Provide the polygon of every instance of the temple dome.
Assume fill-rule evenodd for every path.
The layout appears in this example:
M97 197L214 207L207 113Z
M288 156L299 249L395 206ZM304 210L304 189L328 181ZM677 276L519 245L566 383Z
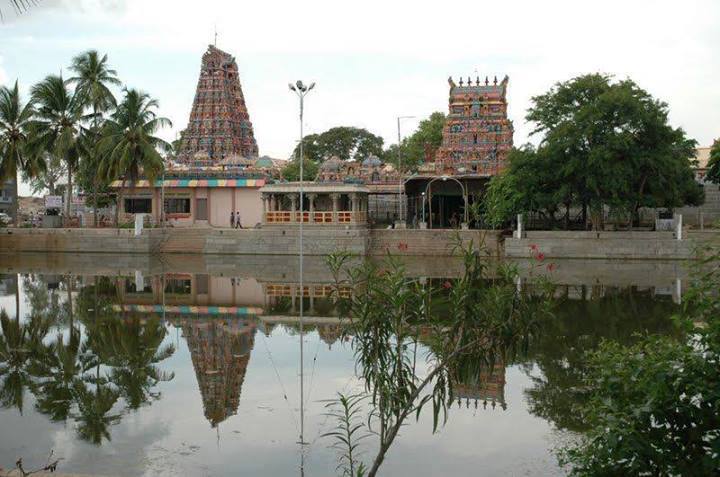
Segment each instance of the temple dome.
M339 172L342 166L342 160L336 156L332 156L320 165L320 170L324 172Z
M371 155L362 161L362 166L365 167L372 167L379 166L383 163L382 162L378 157L374 155Z

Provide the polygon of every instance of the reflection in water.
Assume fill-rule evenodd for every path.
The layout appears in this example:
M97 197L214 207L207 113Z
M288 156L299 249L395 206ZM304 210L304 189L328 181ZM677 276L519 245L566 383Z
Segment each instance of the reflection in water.
M191 355L192 361L202 399L205 416L213 428L238 411L241 389L249 362L255 339L256 325L254 320L247 320L212 318L176 318L169 321L181 329Z
M287 345L285 360L274 357L287 389L296 377L297 316L300 300L308 317L304 328L317 363L312 400L329 398L343 390L353 372L351 350L344 344L336 301L330 298L331 276L312 270L301 291L296 278L274 263L254 265L252 274L239 272L243 266L224 265L222 275L205 268L186 270L177 265L168 273L147 267L137 273L132 269L96 272L86 263L79 269L62 261L62 267L43 266L0 277L0 305L4 313L0 325L0 429L17 412L28 424L35 414L46 423L34 430L28 425L30 437L64 432L63 427L51 427L53 422L69 424L65 442L86 442L106 451L96 459L109 459L110 452L124 459L135 459L118 441L138 415L148 420L148 426L164 426L169 437L186 441L208 422L214 436L223 427L223 447L202 456L209 469L177 473L225 475L237 467L255 475L263 475L263 467L248 467L255 453L259 463L269 465L275 454L294 455L296 435L284 402L270 401L266 394L278 386L264 352L252 355L256 340L264 339L275 352ZM549 459L547 422L559 430L582 431L583 423L575 409L584 398L585 352L594 349L603 337L627 343L634 333L673 333L670 317L679 299L673 276L657 280L646 273L641 287L615 287L594 277L583 285L581 272L559 266L569 284L559 286L555 320L545 321L523 356L499 356L477 366L472 373L453 376L454 409L449 426L428 445L428 429L414 433L412 424L403 433L407 448L397 448L389 457L388 470L393 469L393 459L422 459L421 452L437 460L438 465L460 473L461 462L478 462L479 457L464 459L457 449L516 424L519 414L526 417L522 424L536 430L534 440L511 452L515 440L509 439L495 462L511 465L523 456ZM333 456L315 457L319 443L310 452L313 475L333 475ZM0 448L0 465L9 465L26 450L10 449L5 443ZM417 267L430 283L441 286L446 281L441 271ZM78 473L90 468L77 455L65 463ZM328 431L320 409L317 418L308 434ZM247 429L245 424L263 427L272 421L279 434ZM441 467L413 468L416 475L436 475ZM419 357L432 350L429 341L420 340ZM547 464L539 474L560 474L554 464ZM277 434L286 436L290 445L278 448ZM151 418L173 413L171 420L154 422ZM19 296L20 320L15 320L15 296ZM475 410L486 409L476 420L468 420ZM192 423L191 429L183 435L182 422ZM181 375L189 376L181 388L177 380ZM292 472L291 464L275 475ZM175 348L175 328L181 337ZM114 474L125 475L121 467Z

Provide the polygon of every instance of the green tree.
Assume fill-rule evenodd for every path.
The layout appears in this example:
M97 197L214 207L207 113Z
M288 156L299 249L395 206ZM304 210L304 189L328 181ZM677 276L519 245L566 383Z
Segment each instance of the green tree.
M27 154L30 132L30 124L34 111L31 103L23 104L19 92L17 80L12 88L0 87L0 182L9 179L14 179L13 194L13 215L16 226L19 222L18 205L18 172L22 172L29 177L35 177L43 168L43 162L36 157Z
M160 128L173 125L169 119L157 116L155 110L158 106L158 102L147 94L134 89L125 90L124 98L104 124L102 137L98 145L102 158L99 169L100 173L109 181L121 179L124 187L127 180L133 185L142 173L151 183L162 172L164 165L160 150L167 152L172 148L170 144L154 135ZM122 188L119 189L115 221L117 226L120 205L122 198Z
M281 172L283 178L289 181L300 181L300 170L298 158L295 158L287 163L283 168ZM310 181L314 180L318 173L319 165L306 157L306 158L303 164L303 179L306 181Z
M57 182L66 174L65 166L62 160L45 152L41 161L44 167L35 173L28 171L22 171L22 178L30 187L33 194L61 195L65 187Z
M430 151L434 151L442 144L442 133L445 122L445 115L441 112L434 112L427 118L421 121L415 131L409 136L402 139L402 166L403 170L413 170L424 161L425 157L426 146ZM397 144L393 144L384 153L385 160L397 166L398 156Z
M590 372L584 383L591 396L581 412L590 429L578 443L565 447L561 453L561 462L570 465L571 475L585 476L636 475L716 475L720 465L720 415L718 408L720 401L720 297L717 292L720 287L720 252L704 260L694 276L691 290L686 294L683 313L677 320L685 332L681 338L650 336L631 346L624 346L615 342L604 342L597 351L590 354Z
M88 133L89 137L89 143L83 158L85 177L91 177L92 202L94 210L93 219L93 225L97 228L98 190L101 186L100 182L101 176L88 171L97 171L100 161L98 146L101 124L103 119L102 114L116 105L116 100L108 86L119 86L121 83L117 77L116 71L110 68L107 63L107 55L100 56L96 50L89 50L75 57L70 68L77 75L69 79L70 83L76 84L76 92L80 97L83 104L92 110L92 127Z
M687 138L684 130L668 125L668 105L654 98L629 79L615 82L608 75L590 74L557 84L546 93L533 98L526 119L536 125L533 134L542 134L542 139L536 153L555 176L557 183L567 185L563 194L567 211L570 205L582 207L584 219L589 209L593 226L598 229L602 224L603 210L609 207L614 215L637 221L639 208L644 207L671 207L702 204L702 192L694 180L690 159L694 156L695 141ZM539 192L551 192L544 186ZM525 187L520 180L516 186Z
M714 141L713 145L710 152L710 158L708 164L708 170L706 176L708 180L717 184L720 184L720 139Z
M79 159L79 139L81 131L83 118L83 105L80 96L70 90L61 76L51 75L32 87L31 91L36 107L34 119L31 123L31 148L34 154L39 155L46 153L62 159L66 167L68 180L67 188L66 215L70 217L73 189L72 180L74 171Z
M320 134L305 135L303 147L305 157L316 163L320 162L332 156L336 156L343 160L356 160L360 161L371 155L383 156L383 138L375 135L363 128L341 126L332 128ZM297 158L299 154L299 143L293 152L293 157Z

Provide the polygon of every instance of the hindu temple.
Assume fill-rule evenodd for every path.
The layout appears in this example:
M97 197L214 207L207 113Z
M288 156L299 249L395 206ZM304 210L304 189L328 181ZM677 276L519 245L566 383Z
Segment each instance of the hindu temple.
M181 150L177 159L181 162L199 165L218 165L226 156L235 155L246 158L258 158L258 149L240 81L237 62L233 56L219 49L213 45L209 45L207 50L202 57L200 73L188 125L183 134Z

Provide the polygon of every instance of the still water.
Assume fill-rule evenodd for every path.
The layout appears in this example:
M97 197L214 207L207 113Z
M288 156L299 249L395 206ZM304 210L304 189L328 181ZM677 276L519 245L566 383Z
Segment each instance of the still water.
M307 476L334 476L338 458L324 434L334 427L326 415L325 400L358 389L351 339L343 339L328 292L332 279L321 259L309 258L305 268L307 322L305 326L304 407L305 447L298 446L300 411L297 265L291 257L150 257L64 254L0 256L0 307L6 314L0 344L0 467L11 468L20 456L29 468L43 463L51 449L61 459L59 471L101 475L242 475L279 476L300 474L301 459ZM676 262L564 262L541 270L557 283L558 313L523 357L486 370L479 385L456 385L457 397L445 426L433 435L430 411L403 428L381 468L381 475L563 475L552 451L584 428L573 406L583 398L584 353L605 338L629 342L634 333L671 333L671 317L681 300L686 271ZM407 274L436 281L458 276L460 263L422 260L406 262ZM11 340L30 340L34 332L46 350L31 356L12 354ZM33 318L44 317L52 323L47 332L29 329ZM517 263L527 278L539 270L530 263ZM369 438L364 445L366 463L374 453L375 443Z

